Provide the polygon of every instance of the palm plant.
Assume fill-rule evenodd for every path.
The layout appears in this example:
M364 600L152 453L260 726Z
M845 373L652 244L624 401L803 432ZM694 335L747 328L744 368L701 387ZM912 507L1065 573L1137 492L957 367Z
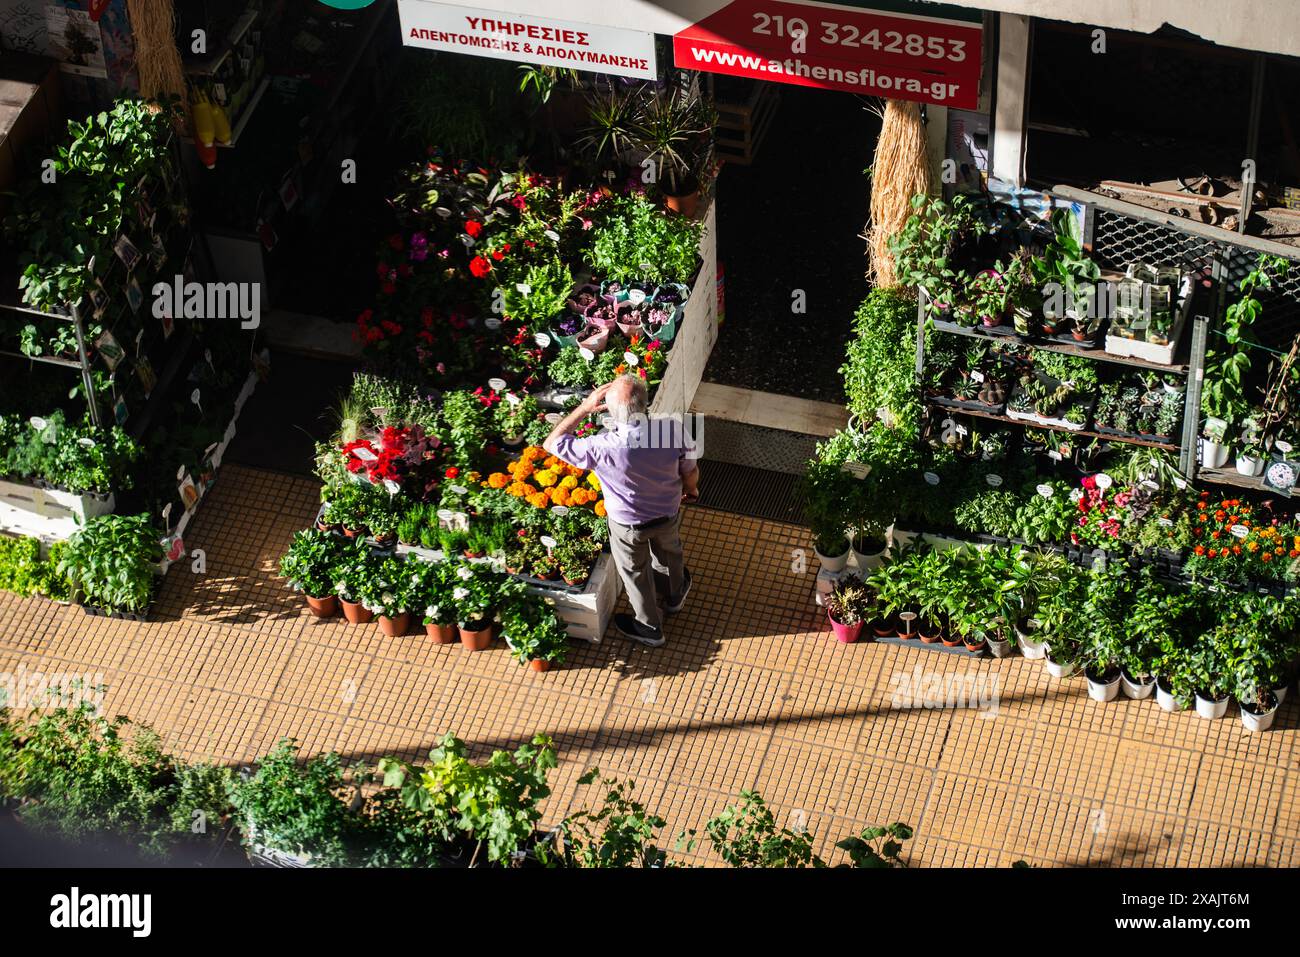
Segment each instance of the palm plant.
M717 118L715 109L704 99L685 90L675 95L650 95L644 99L634 127L635 144L647 152L647 157L656 164L656 181L667 195L680 195L693 192L699 188L699 178L707 165L712 152L712 130Z
M621 161L627 153L636 143L636 129L640 106L637 97L612 87L606 92L591 95L586 102L590 123L576 143L577 149L585 155L592 166L598 169L607 167Z

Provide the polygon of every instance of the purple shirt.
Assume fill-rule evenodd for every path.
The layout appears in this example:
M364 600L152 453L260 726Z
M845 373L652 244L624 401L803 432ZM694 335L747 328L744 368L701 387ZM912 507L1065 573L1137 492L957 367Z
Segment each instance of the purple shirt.
M682 477L697 469L698 452L677 418L636 416L630 423L618 425L587 438L577 438L571 432L555 439L555 454L569 464L595 472L600 481L608 517L621 525L633 525L678 514L682 496Z

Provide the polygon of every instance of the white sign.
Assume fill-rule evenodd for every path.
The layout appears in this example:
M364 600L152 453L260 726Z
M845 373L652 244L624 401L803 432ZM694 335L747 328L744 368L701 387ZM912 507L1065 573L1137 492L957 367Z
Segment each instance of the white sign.
M547 17L537 17L428 2L424 0L399 0L399 10L404 44L408 46L651 80L657 78L654 37L652 33L578 23Z
M590 362L594 360L595 354L589 347L584 346L579 348L580 355L585 361Z
M546 535L540 536L540 542L547 550L552 549L557 546L557 541L553 538Z
M547 348L551 343L551 338L546 332L539 332L534 337L536 344L543 349Z
M498 377L489 379L488 384L493 391L500 392L506 388L507 384L505 380Z
M1112 487L1113 481L1110 476L1105 473L1097 473L1095 480L1096 487L1104 491Z
M994 487L1000 487L1003 483L1003 478L1001 475L994 473L990 473L986 475L986 481L989 486Z
M940 477L938 474L931 472L925 472L923 476L926 483L932 486L937 486L940 482Z
M1052 486L1045 484L1039 484L1036 488L1039 495L1045 498L1049 498L1053 496L1054 492Z

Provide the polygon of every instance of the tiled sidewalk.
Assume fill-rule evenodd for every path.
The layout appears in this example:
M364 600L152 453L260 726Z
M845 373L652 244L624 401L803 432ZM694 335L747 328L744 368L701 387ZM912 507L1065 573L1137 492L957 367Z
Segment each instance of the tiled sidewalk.
M746 786L756 788L789 826L803 822L818 836L826 857L839 859L830 844L865 824L903 820L917 829L908 857L913 865L972 866L1026 861L1046 865L1300 865L1300 706L1289 700L1271 733L1249 735L1234 717L1214 722L1161 712L1153 702L1089 702L1082 679L1054 683L1036 661L974 661L919 649L835 643L811 597L815 563L806 529L700 509L688 511L684 532L695 585L686 611L672 621L667 647L647 651L610 633L600 645L578 644L563 669L539 675L517 665L500 644L481 654L433 645L421 637L384 638L376 627L313 620L273 572L294 531L309 524L317 507L317 485L302 479L228 465L191 529L187 546L206 551L206 575L178 563L168 575L151 625L86 617L80 609L0 596L0 671L99 672L109 686L108 710L155 726L171 747L192 757L245 764L288 735L310 752L334 749L353 759L398 754L420 759L443 732L452 730L481 752L516 745L540 730L554 736L561 758L547 820L597 796L578 787L575 779L592 764L637 781L636 794L670 821L666 845L680 828L698 827ZM899 710L890 703L898 681L916 670L997 679L997 716L970 710ZM800 548L812 570L799 569Z

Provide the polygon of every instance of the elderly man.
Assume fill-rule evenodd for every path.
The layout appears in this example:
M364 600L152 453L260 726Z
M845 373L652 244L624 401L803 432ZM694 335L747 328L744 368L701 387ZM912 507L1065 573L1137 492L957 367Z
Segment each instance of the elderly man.
M616 628L626 637L653 648L664 645L662 617L657 598L657 587L663 587L668 614L680 611L691 586L691 576L684 564L679 532L681 504L698 499L698 458L679 418L649 418L645 382L634 376L623 376L593 392L556 425L542 445L550 453L575 466L594 471L601 482L610 530L611 550L634 615L615 615ZM613 422L606 430L590 438L577 438L571 433L586 416L607 410Z

